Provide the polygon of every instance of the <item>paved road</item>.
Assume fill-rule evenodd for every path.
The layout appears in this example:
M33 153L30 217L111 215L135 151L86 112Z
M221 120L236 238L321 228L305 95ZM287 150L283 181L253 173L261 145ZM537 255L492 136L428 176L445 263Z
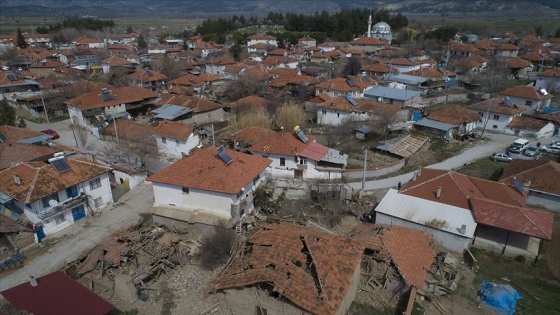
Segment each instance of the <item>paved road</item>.
M468 163L480 158L489 157L492 153L499 152L504 152L509 145L519 137L501 134L494 134L486 133L486 136L491 139L488 142L474 146L465 150L460 154L441 162L428 166L430 168L449 170L456 169ZM405 174L385 179L368 181L365 183L364 190L367 192L383 189L393 188L397 188L400 181L403 184L410 180L413 175L413 171ZM361 189L363 183L359 182L352 182L347 185L355 189ZM541 139L540 142L544 144L550 143L554 139L555 141L558 136L553 138ZM520 154L516 154L513 158L531 159ZM537 141L532 141L530 145L534 145Z
M4 290L27 281L29 274L38 277L60 269L69 263L74 261L84 254L90 251L107 236L114 232L128 227L137 223L148 214L154 202L152 184L145 182L126 194L114 205L103 209L101 213L93 217L88 217L54 235L46 238L55 242L53 246L49 248L47 253L33 259L25 261L24 267L1 277L0 282L0 291Z

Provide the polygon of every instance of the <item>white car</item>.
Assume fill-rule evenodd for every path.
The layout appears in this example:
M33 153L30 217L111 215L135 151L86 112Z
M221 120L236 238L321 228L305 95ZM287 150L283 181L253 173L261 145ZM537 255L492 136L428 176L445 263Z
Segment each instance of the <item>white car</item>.
M513 159L508 154L504 153L494 153L491 157L492 160L497 161L505 162L509 162Z
M540 149L538 150L543 151L549 153L556 154L560 154L560 147L554 146L542 146L538 148Z

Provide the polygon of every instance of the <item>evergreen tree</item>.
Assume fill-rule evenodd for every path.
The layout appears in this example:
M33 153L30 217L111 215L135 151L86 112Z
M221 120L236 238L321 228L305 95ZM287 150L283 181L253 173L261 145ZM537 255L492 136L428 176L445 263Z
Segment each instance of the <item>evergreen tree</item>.
M128 26L126 30L127 33L130 34L134 32L134 31L132 27L133 26Z
M0 101L0 125L4 125L15 126L16 114L15 109L10 106L9 105L6 99L4 97L4 99Z
M27 43L20 29L21 28L17 28L17 45L18 47L24 49L22 48L27 48Z
M142 34L140 34L137 41L138 47L138 48L143 49L148 47L146 46L148 46L146 41Z

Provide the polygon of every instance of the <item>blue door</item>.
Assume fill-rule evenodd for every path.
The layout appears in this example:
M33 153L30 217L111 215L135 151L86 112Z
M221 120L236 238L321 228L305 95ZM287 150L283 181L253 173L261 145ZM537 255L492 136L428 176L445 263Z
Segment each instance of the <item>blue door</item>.
M37 229L36 234L38 242L41 242L42 239L45 238L45 234L43 230L43 226L42 226Z
M75 222L85 217L86 215L84 205L81 205L72 209L72 213L74 222Z

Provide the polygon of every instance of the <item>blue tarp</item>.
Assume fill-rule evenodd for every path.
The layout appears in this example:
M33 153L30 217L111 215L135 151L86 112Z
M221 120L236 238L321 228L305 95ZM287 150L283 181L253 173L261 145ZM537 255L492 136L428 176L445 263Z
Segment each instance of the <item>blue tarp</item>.
M547 113L554 113L560 111L560 108L558 107L554 107L546 106L543 108L543 112L546 114Z
M515 313L516 301L523 297L510 285L504 284L493 284L483 279L482 283L483 287L480 293L482 299L482 303L491 309L501 314L513 315Z

